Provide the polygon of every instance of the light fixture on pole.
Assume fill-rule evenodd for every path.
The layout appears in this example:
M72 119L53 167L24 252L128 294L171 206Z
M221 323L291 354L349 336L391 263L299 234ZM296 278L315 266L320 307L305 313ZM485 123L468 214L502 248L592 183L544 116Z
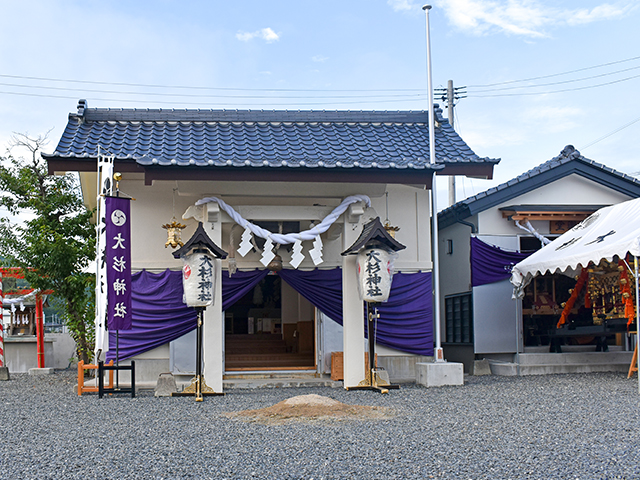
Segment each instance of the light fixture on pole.
M175 248L179 246L182 247L184 244L181 239L181 231L187 226L181 223L176 220L175 213L175 197L177 188L173 188L173 214L171 223L169 223L162 225L162 228L166 229L168 238L165 244L165 248L169 246Z
M196 308L197 314L196 339L196 374L190 385L183 392L171 394L175 396L195 395L195 400L199 402L203 400L203 395L223 395L223 393L218 393L206 385L202 372L202 331L205 308L214 304L216 269L220 268L219 259L227 258L227 253L215 244L206 233L201 222L200 222L193 236L179 249L172 253L175 258L180 258L183 262L182 274L184 294L183 300L186 305Z
M397 256L396 252L407 247L398 242L385 228L378 217L363 226L363 231L354 244L342 253L343 256L357 254L357 262L358 290L362 301L366 302L367 320L367 328L369 343L369 357L365 378L355 387L348 387L347 390L375 390L385 394L390 389L398 389L399 385L391 385L388 381L381 378L377 370L375 355L375 336L377 320L380 318L377 305L388 300L390 293L393 274L393 262Z

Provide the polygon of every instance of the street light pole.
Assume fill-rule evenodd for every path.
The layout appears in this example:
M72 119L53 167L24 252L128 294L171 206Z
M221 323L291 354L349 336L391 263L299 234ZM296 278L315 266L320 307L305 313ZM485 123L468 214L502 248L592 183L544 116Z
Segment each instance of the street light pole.
M436 362L444 362L444 358L441 343L440 308L439 267L439 258L437 206L436 175L435 170L432 177L431 194L431 206L432 230L431 241L432 245L433 265L432 273L434 316L435 348L434 356ZM431 61L430 29L429 24L429 12L432 5L426 5L422 7L426 14L426 37L427 59L427 81L429 109L428 115L429 127L429 139L430 163L433 167L436 163L435 154L435 126Z

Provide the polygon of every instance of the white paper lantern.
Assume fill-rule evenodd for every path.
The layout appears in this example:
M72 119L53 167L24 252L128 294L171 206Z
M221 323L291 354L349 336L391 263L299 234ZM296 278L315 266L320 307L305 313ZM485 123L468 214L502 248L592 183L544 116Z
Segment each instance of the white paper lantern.
M183 268L182 272L184 295L183 300L188 306L197 307L206 307L214 304L216 259L207 253L197 252L182 257L183 263Z
M360 296L363 301L370 302L383 302L387 301L389 297L393 274L393 264L397 254L378 248L365 248L359 252L357 258L358 284Z

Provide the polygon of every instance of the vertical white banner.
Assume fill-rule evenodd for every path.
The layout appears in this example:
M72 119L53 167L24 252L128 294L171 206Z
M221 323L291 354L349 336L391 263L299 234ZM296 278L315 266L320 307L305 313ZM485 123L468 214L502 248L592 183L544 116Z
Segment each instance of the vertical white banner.
M109 349L109 338L107 330L107 280L106 257L106 217L105 196L111 195L112 190L114 163L114 157L102 155L98 152L98 173L97 220L96 227L97 231L96 254L96 274L95 309L96 313L95 322L95 360L97 363L99 352L106 353Z

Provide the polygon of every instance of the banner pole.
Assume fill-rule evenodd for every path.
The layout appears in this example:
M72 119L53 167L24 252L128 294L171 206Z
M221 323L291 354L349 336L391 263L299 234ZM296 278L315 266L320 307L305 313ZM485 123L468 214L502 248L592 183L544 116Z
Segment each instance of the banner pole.
M44 338L43 304L42 294L38 292L36 295L36 324L37 346L37 364L38 368L45 368Z

